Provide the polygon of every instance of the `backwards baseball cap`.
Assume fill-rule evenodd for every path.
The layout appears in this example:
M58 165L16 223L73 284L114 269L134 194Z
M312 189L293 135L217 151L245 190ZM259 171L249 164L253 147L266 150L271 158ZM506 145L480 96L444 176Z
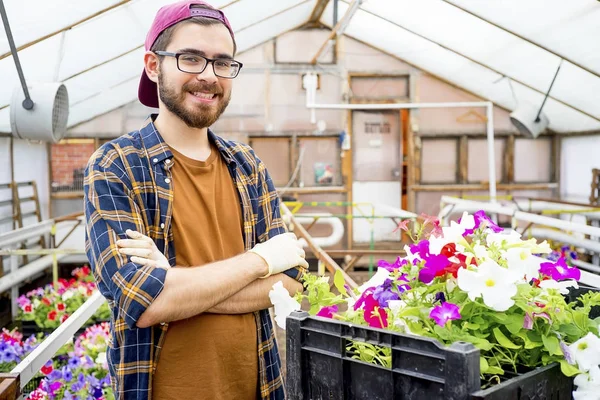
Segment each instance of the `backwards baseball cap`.
M156 15L145 41L145 51L150 50L156 40L163 31L172 26L184 20L195 17L200 17L211 18L219 21L225 25L233 38L234 34L230 24L222 11L214 8L205 1L189 0L175 3L160 8ZM151 81L144 70L141 77L138 92L138 97L141 103L149 107L158 108L159 105L156 82ZM196 8L193 6L201 6L210 7L210 9L204 8Z

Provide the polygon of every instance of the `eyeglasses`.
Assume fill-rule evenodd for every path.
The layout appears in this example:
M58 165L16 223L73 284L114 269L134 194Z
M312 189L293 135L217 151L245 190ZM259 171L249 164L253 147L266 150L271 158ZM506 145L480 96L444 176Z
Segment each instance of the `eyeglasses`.
M174 53L162 51L155 51L154 53L161 56L167 56L176 58L178 69L183 72L193 74L202 74L210 62L212 65L214 74L219 77L229 79L235 78L239 73L243 65L242 63L231 59L211 59L196 54L188 53Z

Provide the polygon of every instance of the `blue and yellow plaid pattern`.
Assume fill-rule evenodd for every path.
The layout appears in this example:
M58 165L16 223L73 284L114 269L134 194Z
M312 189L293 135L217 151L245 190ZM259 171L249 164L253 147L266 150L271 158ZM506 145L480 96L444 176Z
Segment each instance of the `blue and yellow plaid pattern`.
M111 321L111 336L107 355L115 396L120 399L151 400L152 378L169 323L146 328L138 328L135 323L163 289L166 273L165 269L137 265L119 253L115 242L125 236L126 229L136 230L150 237L169 259L171 265L176 265L171 225L173 202L173 194L170 168L173 163L171 152L150 119L142 129L120 137L100 147L90 159L85 172L84 195L86 222L86 252L99 288L112 310ZM263 242L286 231L279 211L279 199L265 166L249 146L220 138L209 130L209 139L214 142L226 162L239 192L244 222L244 246L248 251L258 242ZM280 360L271 319L267 309L255 312L259 342L258 348L260 393L262 399L281 399L285 397ZM304 272L299 268L286 271L287 275L299 280Z

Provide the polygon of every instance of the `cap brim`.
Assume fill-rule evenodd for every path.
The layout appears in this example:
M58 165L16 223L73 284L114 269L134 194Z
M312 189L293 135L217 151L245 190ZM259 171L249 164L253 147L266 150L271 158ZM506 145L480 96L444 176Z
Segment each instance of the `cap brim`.
M146 106L154 108L158 108L159 106L157 90L157 86L155 82L151 81L144 70L142 73L139 85L138 92L138 98L141 103Z

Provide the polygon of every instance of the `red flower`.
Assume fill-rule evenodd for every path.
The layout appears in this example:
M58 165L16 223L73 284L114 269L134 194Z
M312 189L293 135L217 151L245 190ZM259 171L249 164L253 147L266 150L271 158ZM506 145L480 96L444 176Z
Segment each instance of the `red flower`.
M25 305L23 309L25 313L29 313L33 312L33 306L30 304L26 305Z
M41 302L48 306L51 306L51 302L47 297L44 297L44 299L43 297L41 301L43 301Z
M57 312L54 310L53 310L48 313L47 318L52 321L56 320L57 316Z
M69 315L67 314L63 314L60 319L61 323L63 323L68 319Z
M84 276L85 277L90 275L91 271L90 267L86 266L85 266L81 268L82 276Z
M440 253L448 258L449 258L455 255L456 251L456 247L455 243L447 243L442 249Z
M45 375L49 375L53 370L53 366L51 365L49 366L44 366L41 368L41 372Z
M57 306L56 305L58 311L64 311L66 307L64 303L58 303Z

